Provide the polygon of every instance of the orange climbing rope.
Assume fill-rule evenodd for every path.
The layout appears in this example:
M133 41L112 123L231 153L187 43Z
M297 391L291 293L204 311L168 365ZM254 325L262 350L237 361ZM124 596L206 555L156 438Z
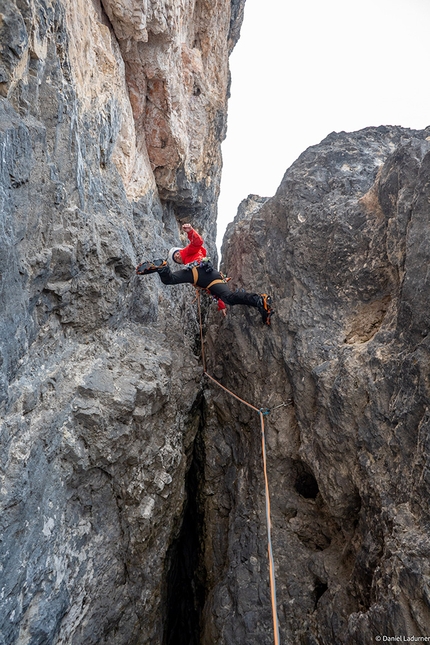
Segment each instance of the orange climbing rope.
M274 645L279 645L279 626L277 612L276 587L273 553L271 535L271 518L270 499L267 470L267 465L265 441L265 433L264 416L266 412L254 406L238 396L220 383L207 372L204 345L202 321L200 298L200 291L196 288L197 294L198 309L200 330L201 350L203 369L204 374L219 387L233 397L259 414L261 427L262 455L265 486L265 497L266 517L268 544L269 574L273 623L274 639Z

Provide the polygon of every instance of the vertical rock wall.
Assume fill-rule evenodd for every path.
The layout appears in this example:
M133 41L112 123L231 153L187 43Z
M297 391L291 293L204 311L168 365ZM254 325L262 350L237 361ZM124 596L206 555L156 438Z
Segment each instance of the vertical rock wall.
M140 258L164 257L169 246L180 244L180 222L190 220L200 229L214 252L216 203L220 174L220 142L225 134L229 54L239 34L244 1L0 0L0 479L1 512L0 645L264 644L272 642L263 486L258 415L201 380L197 323L189 287L165 288L156 277L135 278L134 267ZM333 135L298 158L272 199L251 196L242 205L224 246L225 264L237 287L273 293L276 312L272 328L263 327L256 311L235 307L224 322L210 317L206 336L210 372L254 405L268 407L267 440L280 625L284 642L366 644L378 636L426 636L430 625L427 582L430 544L428 538L428 196L429 133L382 127L351 134Z
M269 200L250 196L241 206L234 224L229 227L223 249L224 264L236 287L272 292L276 312L271 329L262 326L257 313L235 307L222 325L209 328L210 368L222 383L258 407L276 408L267 418L267 441L281 642L327 645L337 642L358 645L374 642L376 637L426 637L429 633L428 561L430 556L428 459L429 415L429 296L429 132L383 127L330 135L320 145L308 149L287 172L275 196ZM272 643L261 458L258 416L221 391L210 387L206 430L205 511L208 539L204 556L208 573L209 588L205 610L205 643Z
M168 247L181 243L179 223L191 217L213 248L220 167L220 143L224 135L228 86L228 55L239 33L243 2L125 2L66 0L0 0L0 290L1 514L0 644L161 644L165 638L167 587L170 547L179 533L187 497L185 488L201 414L201 373L196 355L196 321L189 288L163 288L155 275L142 280L134 277L134 267L141 258L165 257Z

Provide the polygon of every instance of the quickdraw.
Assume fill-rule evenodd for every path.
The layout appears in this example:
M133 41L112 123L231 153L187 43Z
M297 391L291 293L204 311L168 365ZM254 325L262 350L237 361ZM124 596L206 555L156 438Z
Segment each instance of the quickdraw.
M283 407L288 407L286 406L292 405L292 399L288 399L287 401L280 404L272 408L260 408L259 412L263 415L267 416L272 412L277 409Z

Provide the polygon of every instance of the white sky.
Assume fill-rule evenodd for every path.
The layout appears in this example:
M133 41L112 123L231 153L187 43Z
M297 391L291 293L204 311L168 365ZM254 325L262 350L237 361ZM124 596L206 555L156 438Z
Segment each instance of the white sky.
M367 126L396 125L420 129L430 124L430 0L277 0L246 0L244 20L239 41L230 59L232 79L231 96L229 103L227 140L222 144L224 164L219 205L218 228L219 245L228 222L234 218L239 202L249 194L273 196L286 170L307 147L318 143L332 131L353 131Z

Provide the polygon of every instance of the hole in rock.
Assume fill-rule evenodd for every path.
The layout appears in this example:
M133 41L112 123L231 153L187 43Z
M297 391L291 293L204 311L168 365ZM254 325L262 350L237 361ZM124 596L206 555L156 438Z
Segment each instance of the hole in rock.
M201 497L199 482L203 480L203 441L199 430L195 439L193 458L185 481L187 499L179 535L170 548L167 557L168 568L167 579L166 615L163 645L200 645L201 618L205 597L205 573L202 549L203 512L199 501Z
M296 462L296 467L297 473L295 482L294 487L297 492L303 497L309 499L316 499L318 494L319 490L318 484L314 476L308 467L302 462Z
M316 609L319 600L322 596L327 590L328 589L328 585L320 580L318 579L317 578L315 585L314 591L315 599L315 607Z
M128 279L130 276L130 270L125 266L121 263L117 263L114 267L115 274L124 279Z

